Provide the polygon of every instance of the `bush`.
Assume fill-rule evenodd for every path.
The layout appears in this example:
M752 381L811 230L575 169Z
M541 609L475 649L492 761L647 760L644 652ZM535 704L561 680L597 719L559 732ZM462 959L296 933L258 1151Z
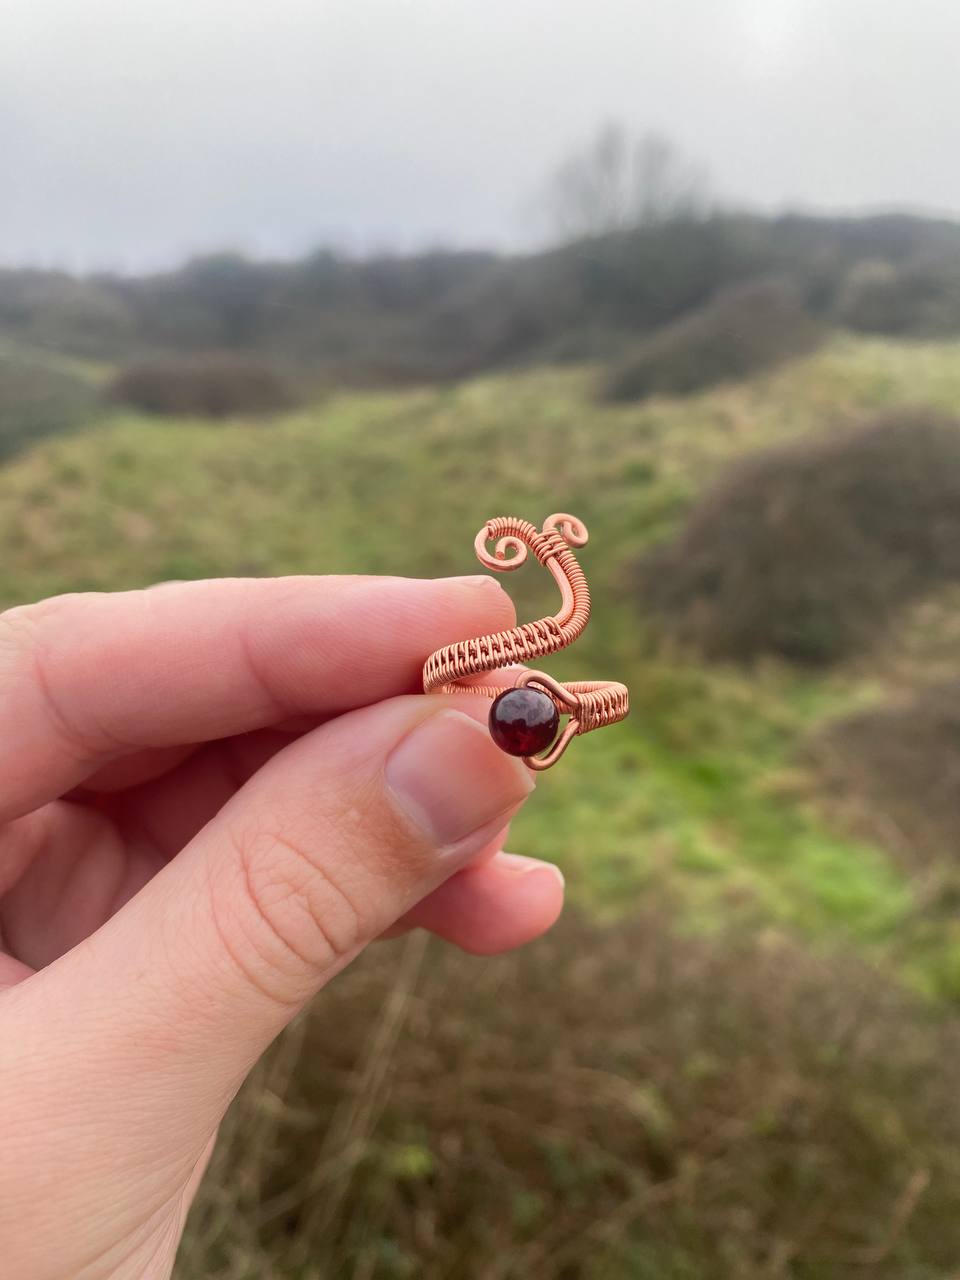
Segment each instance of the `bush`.
M122 370L110 388L110 397L117 402L129 405L148 413L178 416L225 417L244 414L262 414L284 410L292 406L294 398L291 388L273 365L255 356L223 352L191 357L170 356L139 361Z
M737 465L700 501L676 541L649 554L638 568L640 600L662 628L714 656L745 659L765 652L806 663L828 663L869 645L901 606L937 584L960 578L960 421L917 410L882 418L851 433L770 449Z
M365 1276L377 1280L489 1277L547 1280L735 1280L948 1277L960 1255L960 1120L954 1072L959 1035L850 958L820 961L795 946L698 940L672 934L662 912L604 926L569 917L551 937L524 952L481 964L418 938L376 948L324 993L322 1006L281 1041L234 1106L191 1220L178 1272L180 1280L236 1280L264 1276Z
M847 275L837 301L837 320L855 330L893 335L942 336L960 332L960 259L952 256L947 258L913 261L897 266L885 261L867 261L857 264Z
M685 394L725 381L744 378L811 350L821 338L820 326L806 313L794 293L783 285L766 283L728 291L697 312L666 327L645 342L607 374L600 393L608 401L631 401L655 394Z
M91 389L85 382L69 373L33 359L10 355L0 356L0 459L5 459L33 441L68 430L80 424L92 410L94 399Z
M960 681L929 688L903 704L871 709L829 724L810 745L808 754L817 769L829 807L855 832L887 848L910 870L937 873L956 882L956 873L960 868Z

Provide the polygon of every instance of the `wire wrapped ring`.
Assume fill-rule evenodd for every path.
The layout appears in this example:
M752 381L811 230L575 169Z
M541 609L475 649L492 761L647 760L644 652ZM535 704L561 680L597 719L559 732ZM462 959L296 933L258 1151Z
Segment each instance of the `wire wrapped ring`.
M514 571L524 563L530 551L551 573L562 593L559 613L503 631L450 644L432 653L423 668L424 692L467 693L482 694L496 700L491 712L491 730L495 728L495 713L512 687L472 681L484 673L529 662L562 649L577 640L589 620L591 604L587 581L572 549L587 544L587 529L579 519L564 512L550 515L539 532L532 523L513 517L496 517L488 520L475 539L477 557L486 568L499 572ZM529 669L520 672L512 689L530 689L548 697L558 715L569 715L568 723L543 754L524 754L525 763L533 770L546 770L559 760L574 737L624 719L629 711L629 694L625 685L606 681L559 682L545 672ZM486 544L495 543L492 555Z

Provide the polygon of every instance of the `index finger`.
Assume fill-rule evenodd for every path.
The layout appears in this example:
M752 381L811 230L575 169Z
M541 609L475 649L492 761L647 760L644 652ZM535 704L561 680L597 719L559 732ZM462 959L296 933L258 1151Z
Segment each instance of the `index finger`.
M211 740L259 729L297 715L328 716L420 688L421 665L433 649L460 639L513 625L513 605L493 579L481 577L431 580L352 577L296 577L273 579L229 579L169 584L143 591L63 596L0 614L0 713L7 730L0 738L0 821L8 821L65 792L110 761L134 751Z

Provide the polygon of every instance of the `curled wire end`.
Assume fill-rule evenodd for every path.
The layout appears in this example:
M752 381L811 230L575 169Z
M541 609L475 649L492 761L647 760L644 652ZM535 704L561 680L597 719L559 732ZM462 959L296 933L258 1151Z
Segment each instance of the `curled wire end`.
M497 572L508 572L517 569L525 562L528 552L527 544L520 538L512 535L502 536L497 540L493 554L488 551L486 544L492 536L489 531L489 526L485 525L477 534L474 545L477 558L484 567Z
M587 544L589 535L585 524L575 516L568 513L554 513L544 522L543 529L544 533L557 532L571 546L579 548Z

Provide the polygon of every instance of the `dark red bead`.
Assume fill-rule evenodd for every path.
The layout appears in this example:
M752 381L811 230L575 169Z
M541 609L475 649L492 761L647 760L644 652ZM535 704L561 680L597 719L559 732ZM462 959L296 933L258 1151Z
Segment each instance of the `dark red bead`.
M516 756L533 756L547 748L556 739L559 723L559 714L551 698L542 691L529 687L521 687L507 690L496 698L491 707L489 718L490 733L497 746L507 753Z

